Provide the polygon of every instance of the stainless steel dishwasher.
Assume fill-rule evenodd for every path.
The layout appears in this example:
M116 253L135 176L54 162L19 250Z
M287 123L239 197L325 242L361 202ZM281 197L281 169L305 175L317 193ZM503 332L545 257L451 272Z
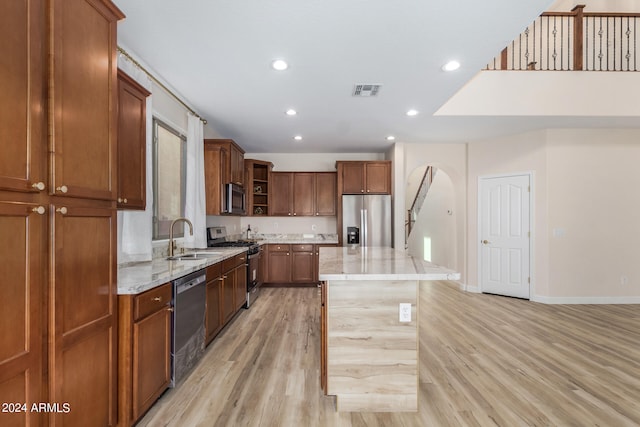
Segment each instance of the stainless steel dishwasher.
M190 371L197 363L204 354L205 344L206 285L206 275L204 269L179 278L173 281L174 291L174 308L172 338L172 378L170 386L175 387Z

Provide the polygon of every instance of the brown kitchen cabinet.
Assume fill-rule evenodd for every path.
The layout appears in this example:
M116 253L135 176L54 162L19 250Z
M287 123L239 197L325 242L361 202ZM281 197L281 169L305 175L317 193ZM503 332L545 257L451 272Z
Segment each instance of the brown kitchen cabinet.
M50 303L49 348L49 391L48 400L52 402L68 402L71 408L78 408L66 413L50 414L56 423L71 425L115 425L117 421L116 411L117 393L116 387L117 363L117 304L116 297L117 275L116 246L116 211L111 203L105 203L101 207L94 201L67 198L58 200L51 204L52 216L51 233L53 237L50 279L51 287L49 294L54 300Z
M119 425L132 426L153 404L168 387L171 379L171 331L172 325L171 316L172 308L171 304L173 287L171 283L167 283L138 295L119 295L118 300L119 353L118 376L119 385L118 403Z
M7 247L0 270L6 281L2 294L12 301L0 316L0 400L4 402L50 402L67 403L72 411L45 414L29 412L3 417L3 425L62 425L107 426L117 424L117 333L116 268L117 112L116 23L125 16L108 0L45 1L23 0L0 3L0 45L5 59L0 87L4 95L0 105L0 125L3 146L0 161L0 229L4 234L21 236Z
M146 206L146 99L151 93L118 68L118 131L117 136L118 144L118 185L117 204L118 208L144 210Z
M226 156L223 157L220 164L212 165L207 165L205 162L205 169L209 166L219 168L222 166L223 171L220 184L233 183L244 187L245 172L244 165L244 155L245 151L231 139L205 139L205 145L214 145L219 147L226 152Z
M227 179L227 161L228 153L226 149L219 144L205 140L204 143L204 156L205 188L206 215L221 215L223 208L223 186Z
M42 389L43 357L42 353L45 313L42 308L45 304L43 299L46 280L46 234L47 210L44 206L32 203L14 201L8 202L0 201L0 236L12 236L11 240L0 246L0 275L3 279L2 289L3 305L0 315L0 333L2 340L0 347L0 402L25 402L29 408L32 403L46 400ZM0 413L3 425L39 425L40 414L28 411L23 412Z
M317 282L317 254L316 245L310 244L268 244L267 247L268 269L265 280L265 283L292 284L313 283Z
M339 194L391 194L391 161L338 161L336 164L338 179L338 184Z
M291 283L312 283L316 281L316 272L315 262L316 258L315 253L315 245L309 244L291 244Z
M291 250L290 245L286 244L270 244L267 251L268 263L268 270L265 282L272 283L289 283L291 280L291 266L290 268Z
M235 256L222 261L222 290L221 294L222 302L221 306L223 326L230 321L237 312L243 307L246 302L246 284L247 274L246 257L247 259L246 251Z
M335 216L337 211L337 177L336 172L315 172L315 216Z
M204 139L205 194L207 215L221 215L223 209L224 185L230 183L234 183L244 187L245 174L244 163L244 150L240 147L231 139Z
M273 172L272 177L272 184L273 194L270 215L275 216L332 216L336 214L336 174L332 172Z
M206 337L206 343L209 344L215 337L223 327L223 320L221 307L223 287L222 284L222 263L216 263L206 268L206 325L205 329Z
M250 159L245 159L245 168L246 174L245 181L247 185L246 191L247 195L247 214L253 216L267 216L269 213L271 187L270 183L271 179L271 173L273 166L272 162Z
M19 402L30 408L32 403L47 401L47 382L43 375L46 358L47 307L46 292L48 277L48 262L47 258L49 205L48 207L46 156L47 145L46 140L47 125L46 118L46 35L45 2L41 0L0 2L0 50L3 56L0 90L3 96L0 102L0 139L1 143L0 168L0 233L6 240L0 247L0 274L3 279L2 290L3 306L0 314L0 403ZM0 414L3 425L20 426L44 424L42 413L26 411Z
M292 216L293 206L293 172L273 172L271 176L271 191L272 195L270 203L269 215L274 216Z

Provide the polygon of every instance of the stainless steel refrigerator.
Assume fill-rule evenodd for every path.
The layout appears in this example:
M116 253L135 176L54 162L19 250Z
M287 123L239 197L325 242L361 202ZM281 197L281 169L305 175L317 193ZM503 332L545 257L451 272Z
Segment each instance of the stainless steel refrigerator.
M355 245L369 247L392 247L391 195L342 195L342 237L344 246Z

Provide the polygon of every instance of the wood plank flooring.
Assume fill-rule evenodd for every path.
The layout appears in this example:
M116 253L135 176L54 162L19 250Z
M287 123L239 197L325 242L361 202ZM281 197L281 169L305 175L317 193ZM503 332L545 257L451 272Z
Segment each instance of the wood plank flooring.
M187 379L175 389L168 391L140 422L140 426L464 426L640 426L640 305L546 305L510 298L461 292L454 282L421 283L420 302L420 376L419 409L418 413L336 413L334 399L322 395L319 383L319 288L266 288L251 309L243 311L208 348L205 357Z

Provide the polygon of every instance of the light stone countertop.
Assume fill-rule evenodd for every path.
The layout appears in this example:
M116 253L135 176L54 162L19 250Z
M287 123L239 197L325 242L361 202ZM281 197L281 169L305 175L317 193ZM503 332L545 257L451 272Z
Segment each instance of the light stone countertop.
M357 247L322 247L319 253L319 279L323 281L342 280L460 280L460 273L407 255L404 251L388 248L367 247L363 248Z
M257 240L259 244L338 244L338 238L337 234L277 234L273 233L269 234L256 233L251 237Z
M217 255L200 260L169 261L164 258L153 259L152 261L118 265L118 277L117 292L119 295L138 294L156 287L196 271L201 270L210 265L217 263L241 253L247 251L247 247L234 247L232 248L213 248L189 250L199 252L212 252Z

